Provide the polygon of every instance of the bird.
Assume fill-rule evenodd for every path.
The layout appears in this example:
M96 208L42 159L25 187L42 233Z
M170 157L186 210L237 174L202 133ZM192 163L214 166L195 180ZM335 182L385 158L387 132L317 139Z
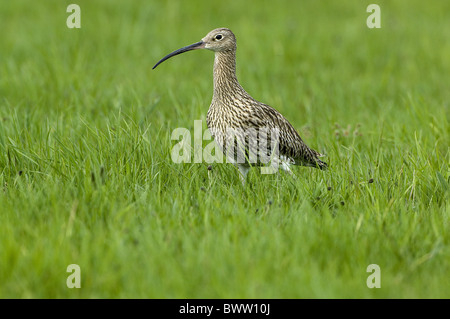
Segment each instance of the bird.
M318 158L324 155L307 146L293 126L282 114L272 107L256 100L245 91L238 81L236 74L236 53L237 47L235 34L229 28L218 28L211 31L200 41L174 51L164 57L155 64L152 69L154 69L163 62L172 57L192 50L205 49L215 52L213 72L213 97L206 118L208 128L215 141L228 160L237 166L242 183L244 184L251 166L267 166L269 162L272 173L280 168L295 177L290 168L291 165L307 166L326 171L328 164Z

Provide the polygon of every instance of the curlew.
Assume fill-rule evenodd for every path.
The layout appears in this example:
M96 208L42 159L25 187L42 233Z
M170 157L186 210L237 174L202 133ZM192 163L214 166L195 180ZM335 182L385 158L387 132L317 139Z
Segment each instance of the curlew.
M319 159L323 155L307 146L294 128L283 115L269 105L260 102L251 97L243 88L238 81L236 75L236 38L232 31L226 28L217 28L208 33L201 41L174 51L163 58L152 68L154 69L164 61L176 55L189 51L199 49L207 49L215 52L214 69L213 75L214 89L212 101L207 114L207 125L214 139L227 158L238 167L241 179L244 184L250 167L270 163L273 169L280 167L285 171L292 175L289 165L300 165L318 168L323 170L327 168L327 164Z

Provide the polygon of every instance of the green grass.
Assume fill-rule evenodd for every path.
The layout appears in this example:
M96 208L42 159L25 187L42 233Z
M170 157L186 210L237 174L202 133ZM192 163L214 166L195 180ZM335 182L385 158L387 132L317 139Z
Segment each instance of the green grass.
M370 30L366 25L368 1L242 1L193 3L189 1L77 1L81 8L81 30L66 28L68 2L54 0L32 4L28 1L1 2L0 7L0 274L0 298L450 298L449 164L450 160L450 89L449 3L442 1L379 1L383 28ZM152 71L151 67L168 52L198 41L212 28L231 27L238 39L237 65L240 82L252 96L280 110L299 131L310 146L328 155L329 171L295 167L296 181L286 174L262 175L254 168L245 187L241 185L236 169L230 164L196 164L174 164L171 159L171 131L178 127L193 129L194 121L205 117L212 95L212 52L194 51L174 58ZM381 271L381 289L366 287L368 264L379 264ZM68 264L81 266L81 289L66 287Z

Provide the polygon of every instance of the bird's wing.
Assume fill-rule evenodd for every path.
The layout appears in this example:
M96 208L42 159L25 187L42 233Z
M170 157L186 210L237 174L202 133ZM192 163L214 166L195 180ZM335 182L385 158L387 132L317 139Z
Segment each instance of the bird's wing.
M252 109L251 115L248 120L247 127L268 127L269 130L277 128L279 136L278 140L279 144L279 154L288 157L295 161L295 164L316 166L318 159L321 154L307 146L302 139L299 134L295 129L283 115L270 106L259 102Z

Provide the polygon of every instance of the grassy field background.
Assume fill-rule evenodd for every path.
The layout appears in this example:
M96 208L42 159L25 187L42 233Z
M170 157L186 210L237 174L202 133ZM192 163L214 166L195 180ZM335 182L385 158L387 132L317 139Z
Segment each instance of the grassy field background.
M450 128L450 3L445 1L377 1L381 8L381 29L367 29L366 1L97 1L77 0L81 8L81 29L67 29L67 7L72 1L14 1L0 2L0 252L0 298L450 298L449 162ZM166 54L178 48L198 41L215 27L230 27L238 39L237 63L238 77L244 88L257 99L271 105L286 116L310 146L327 155L328 172L296 167L297 181L285 174L260 175L258 169L251 170L246 187L241 186L236 169L230 164L195 164L174 164L171 159L171 131L179 126L193 130L194 120L205 119L212 95L212 51L194 51L174 58L152 71L151 67ZM66 287L68 264L78 264L81 269L81 289ZM381 271L381 288L368 289L366 282L369 264L379 264Z

